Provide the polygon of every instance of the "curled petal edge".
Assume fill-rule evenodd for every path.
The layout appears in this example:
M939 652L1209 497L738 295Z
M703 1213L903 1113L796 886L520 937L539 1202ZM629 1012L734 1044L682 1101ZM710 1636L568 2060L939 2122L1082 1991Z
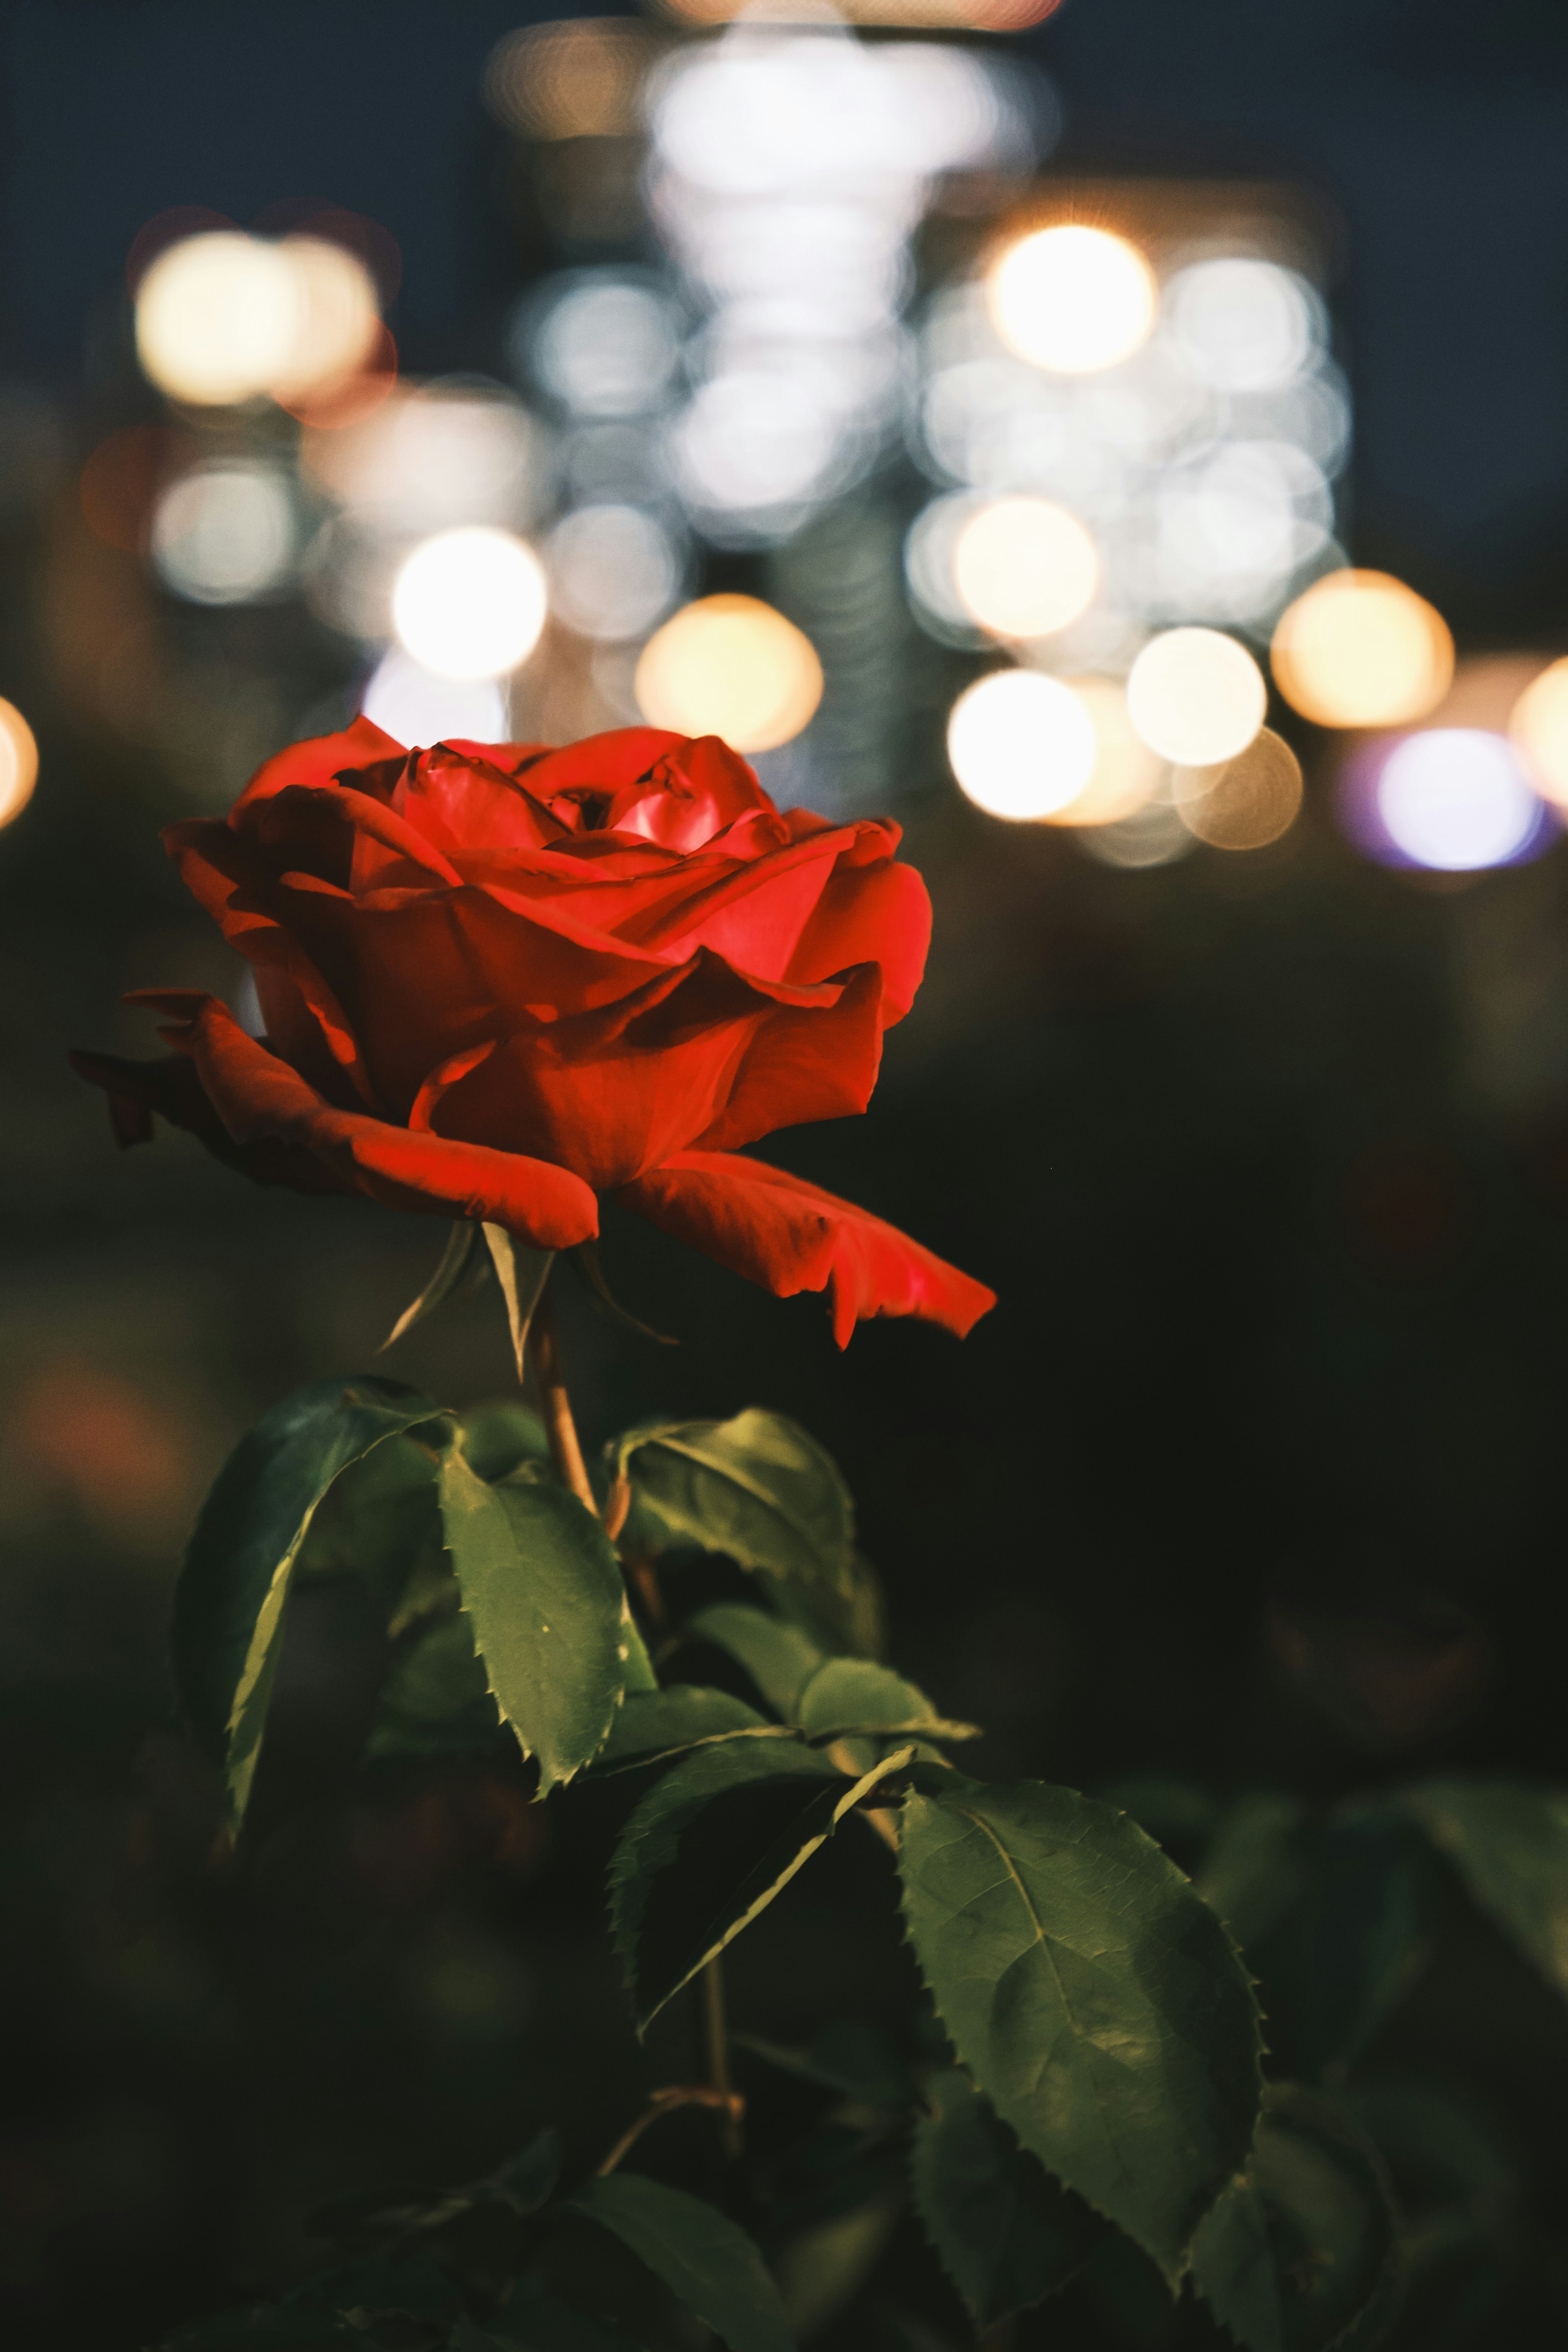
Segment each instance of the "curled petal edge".
M845 1348L857 1321L878 1316L914 1316L937 1323L962 1339L995 1303L994 1293L882 1220L797 1176L740 1154L687 1150L613 1194L616 1202L780 1297L808 1290L829 1290L835 1339Z
M571 1248L598 1234L597 1202L590 1187L571 1171L552 1163L406 1129L329 1105L299 1074L244 1032L219 1000L185 992L141 992L134 1000L166 1014L166 1040L193 1064L200 1092L231 1149L223 1150L188 1090L174 1083L166 1065L110 1064L108 1056L82 1056L77 1067L108 1090L121 1140L137 1140L148 1131L152 1109L190 1127L222 1157L264 1181L280 1181L299 1189L357 1193L407 1211L497 1223L535 1248Z

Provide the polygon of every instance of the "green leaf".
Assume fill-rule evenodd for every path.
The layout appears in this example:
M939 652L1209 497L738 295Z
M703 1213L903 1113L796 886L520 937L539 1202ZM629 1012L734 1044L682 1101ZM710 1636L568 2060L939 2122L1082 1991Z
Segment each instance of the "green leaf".
M466 1218L452 1223L440 1260L427 1283L411 1304L403 1312L382 1346L380 1353L387 1349L471 1279L481 1242L479 1226Z
M904 2196L895 2185L875 2196L813 2223L790 2239L774 2255L773 2263L787 2322L795 2338L805 2341L821 2330L861 2291L880 2260L905 2208Z
M336 2200L309 2215L305 2226L309 2234L343 2242L395 2243L440 2230L481 2204L498 2204L518 2219L529 2219L546 2204L557 2186L562 2162L562 2142L558 2132L546 2127L489 2175L446 2188L409 2191L400 2196L360 2195ZM434 2280L444 2285L442 2274L430 2266Z
M1194 2230L1247 2154L1260 2096L1260 2020L1250 1981L1223 1927L1158 1847L1128 1818L1070 1791L1031 1781L1010 1789L986 1787L953 1777L939 1797L911 1794L903 1808L899 1854L905 1915L915 1954L957 2054L1005 2121L1050 2171L1131 2235L1175 2284Z
M440 1408L405 1384L367 1378L315 1383L272 1410L247 1433L223 1467L203 1507L175 1591L172 1638L175 1675L182 1703L196 1734L225 1763L230 1822L237 1828L249 1798L280 1651L286 1603L296 1563L320 1503L342 1472L389 1439L437 1415Z
M841 1475L828 1454L799 1425L781 1415L752 1409L728 1421L656 1424L628 1433L611 1449L614 1471L629 1475L644 1523L662 1531L662 1548L687 1542L726 1556L765 1580L782 1606L804 1607L838 1641L847 1644L867 1612L855 1550L853 1503Z
M510 1396L474 1405L452 1416L458 1432L462 1452L470 1467L489 1483L494 1483L529 1464L546 1465L550 1460L549 1440L541 1416L519 1400Z
M471 1622L466 1615L455 1614L429 1626L395 1661L382 1691L364 1753L369 1762L458 1753L489 1746L500 1729L500 1717L474 1647Z
M1289 1985L1300 2073L1320 2078L1361 2060L1405 1996L1430 1955L1440 1884L1440 1867L1412 1823L1384 1801L1357 1802L1341 1809L1303 1845L1309 1869L1306 1898L1268 1955L1268 1976Z
M662 1777L639 1802L624 1828L610 1869L612 1927L631 1984L639 2036L664 2004L762 1912L875 1784L907 1763L913 1750L905 1748L855 1782L812 1751L784 1743L740 1740L698 1750Z
M1477 1907L1495 1923L1559 1993L1568 1994L1568 1791L1515 1782L1455 1778L1426 1781L1400 1792L1395 1801L1453 1866Z
M482 1228L506 1305L511 1339L520 1381L525 1375L525 1349L529 1328L550 1271L553 1252L536 1250L520 1242L502 1225L486 1223Z
M595 1769L647 1764L692 1748L745 1733L779 1737L783 1727L769 1723L744 1702L723 1692L692 1685L677 1684L649 1693L629 1694L612 1725L606 1743L595 1760Z
M1263 1940L1302 1897L1308 1882L1301 1844L1307 1810L1296 1800L1269 1792L1239 1799L1222 1817L1194 1881L1200 1894L1226 1924L1243 1949L1250 1949Z
M1016 2137L964 2073L954 2068L940 2075L928 2087L929 2110L916 2120L909 2161L915 2205L927 2235L980 2328L1031 2307L1068 2283L1106 2226L1083 2201L1066 2189Z
M319 1503L299 1552L290 1589L331 1578L353 1577L370 1587L391 1622L409 1624L434 1604L442 1582L447 1587L447 1605L456 1605L442 1549L434 1455L427 1431L424 1444L412 1434L393 1434L342 1470Z
M1360 2126L1338 2103L1294 2084L1270 2085L1249 2164L1200 2227L1194 2245L1194 2284L1246 2352L1326 2352L1354 2326L1357 2349L1378 2343L1396 2315L1401 2286L1397 2224L1381 2160Z
M572 2201L574 2209L616 2235L732 2352L795 2352L777 2289L752 2240L710 2205L640 2176L621 2173L594 2181Z
M477 1651L501 1717L511 1725L525 1753L538 1758L541 1796L569 1780L602 1746L622 1696L630 1622L618 1561L600 1522L575 1496L552 1483L520 1474L489 1486L474 1473L456 1441L445 1445L440 1459L440 1503L447 1540Z
M687 1638L700 1639L723 1650L744 1669L766 1704L785 1721L795 1721L800 1695L824 1662L824 1651L795 1624L745 1603L718 1602L698 1611L685 1629Z
M798 1695L795 1717L809 1738L826 1738L851 1732L892 1734L918 1731L922 1738L965 1739L980 1736L977 1727L940 1718L924 1693L884 1665L862 1658L830 1658L813 1675Z

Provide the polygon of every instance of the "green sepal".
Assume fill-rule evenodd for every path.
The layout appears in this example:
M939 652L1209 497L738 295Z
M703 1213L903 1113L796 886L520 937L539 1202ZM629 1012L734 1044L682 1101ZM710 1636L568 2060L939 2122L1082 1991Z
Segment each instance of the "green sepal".
M378 1352L384 1352L454 1294L472 1286L476 1270L487 1267L479 1225L465 1218L452 1223L439 1262L422 1290L400 1316Z
M1248 2164L1198 2229L1193 2250L1193 2284L1245 2352L1327 2352L1351 2333L1359 2352L1380 2342L1398 2314L1403 2278L1397 2219L1382 2159L1354 2118L1336 2101L1294 2084L1270 2084Z
M809 1433L785 1416L752 1409L727 1421L651 1423L626 1433L608 1449L611 1475L630 1477L640 1531L660 1549L688 1544L727 1556L764 1580L778 1605L818 1622L840 1647L874 1636L856 1551L853 1503L837 1465Z
M489 1689L524 1751L539 1760L539 1796L571 1779L603 1746L624 1691L631 1624L617 1557L596 1517L563 1487L524 1472L489 1484L473 1471L454 1432L439 1455L439 1497L446 1540Z
M518 1240L508 1229L497 1223L484 1223L481 1229L506 1305L510 1337L520 1381L525 1377L525 1348L531 1319L542 1297L554 1253L538 1250Z
M273 1409L244 1436L220 1472L201 1512L175 1591L172 1642L175 1679L182 1704L197 1737L224 1764L230 1823L238 1829L251 1791L282 1642L286 1604L297 1561L321 1500L342 1472L392 1437L437 1417L441 1408L404 1383L363 1378L313 1383Z
M622 2173L593 2181L570 2202L569 2208L616 2235L731 2352L796 2352L778 2291L752 2239L715 2209L693 2197L638 2175Z
M743 1739L697 1750L664 1775L642 1799L621 1832L609 1874L614 1937L626 1966L639 2037L664 2005L766 1907L875 1785L908 1762L911 1750L900 1750L856 1781L803 1746Z
M1000 2119L993 2106L961 2069L941 2073L927 2087L928 2108L914 2124L910 2154L910 2174L914 2203L927 2236L980 2328L1032 2307L1070 2282L1107 2224L1049 2174Z
M1183 2273L1193 2232L1247 2157L1261 2097L1261 2021L1251 1981L1225 1928L1168 1858L1129 1818L1071 1791L1032 1781L1003 1790L951 1775L938 1796L910 1792L900 1813L900 1866L905 1917L916 1958L958 2056L1001 2116L1046 2168L1144 2247L1173 2288Z

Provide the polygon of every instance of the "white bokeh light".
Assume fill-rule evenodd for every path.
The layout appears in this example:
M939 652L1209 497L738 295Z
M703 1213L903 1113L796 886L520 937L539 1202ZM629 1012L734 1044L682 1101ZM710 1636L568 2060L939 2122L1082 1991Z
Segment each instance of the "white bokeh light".
M1157 288L1147 260L1129 240L1104 230L1075 225L1062 225L1037 231L1006 248L993 266L987 280L992 319L1005 343L1038 367L1074 375L1106 369L1126 359L1148 339L1157 312Z
M364 715L407 748L423 748L455 738L483 742L503 742L509 734L506 693L491 679L453 679L426 669L400 648L393 647L385 654L365 687L360 706Z
M668 532L654 516L628 505L606 504L582 507L563 519L551 534L543 548L552 606L567 626L586 636L610 642L629 640L652 628L672 606L680 587L681 562Z
M161 494L152 520L151 545L153 564L164 585L187 600L213 605L246 604L277 590L291 576L298 548L298 530L289 479L279 468L237 459L199 468L177 479Z
M1267 710L1267 686L1255 660L1238 642L1217 631L1195 627L1173 629L1152 639L1134 661L1127 681L1127 710L1135 731L1160 757L1184 766L1207 766L1235 758L1256 738Z
M1099 760L1100 743L1092 716L1079 697L1064 682L1027 670L1003 670L981 677L958 698L950 716L946 743L953 773L964 795L988 814L1012 821L1039 820L1065 808L1089 785Z
M604 271L570 283L549 306L533 334L531 358L539 381L563 404L585 416L617 418L641 415L660 404L680 358L680 320L672 300L651 284Z
M1232 257L1203 260L1177 272L1166 288L1163 307L1177 350L1197 380L1226 393L1255 393L1286 385L1303 371L1321 336L1321 306L1311 289L1294 273L1260 258Z
M402 565L392 595L393 621L400 642L419 664L443 677L469 680L497 677L521 664L537 643L546 614L544 572L531 548L509 533L479 526L442 532L417 546Z
M1472 871L1503 864L1530 847L1544 820L1544 811L1507 739L1484 730L1435 729L1408 737L1390 752L1378 776L1375 793L1377 813L1391 841L1404 856L1427 869L1452 872Z

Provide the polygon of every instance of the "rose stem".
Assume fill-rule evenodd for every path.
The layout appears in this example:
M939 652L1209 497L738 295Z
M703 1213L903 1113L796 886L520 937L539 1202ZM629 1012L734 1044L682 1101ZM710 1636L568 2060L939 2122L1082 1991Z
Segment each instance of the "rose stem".
M724 2155L734 2160L743 2152L741 2116L730 2074L728 2039L721 1956L716 1953L701 1972L708 2082L711 2091L727 2103L721 2110L720 2131Z
M539 1382L552 1463L563 1483L597 1517L598 1509L585 1468L569 1399L562 1374L552 1305L547 1291L535 1308L528 1338Z

